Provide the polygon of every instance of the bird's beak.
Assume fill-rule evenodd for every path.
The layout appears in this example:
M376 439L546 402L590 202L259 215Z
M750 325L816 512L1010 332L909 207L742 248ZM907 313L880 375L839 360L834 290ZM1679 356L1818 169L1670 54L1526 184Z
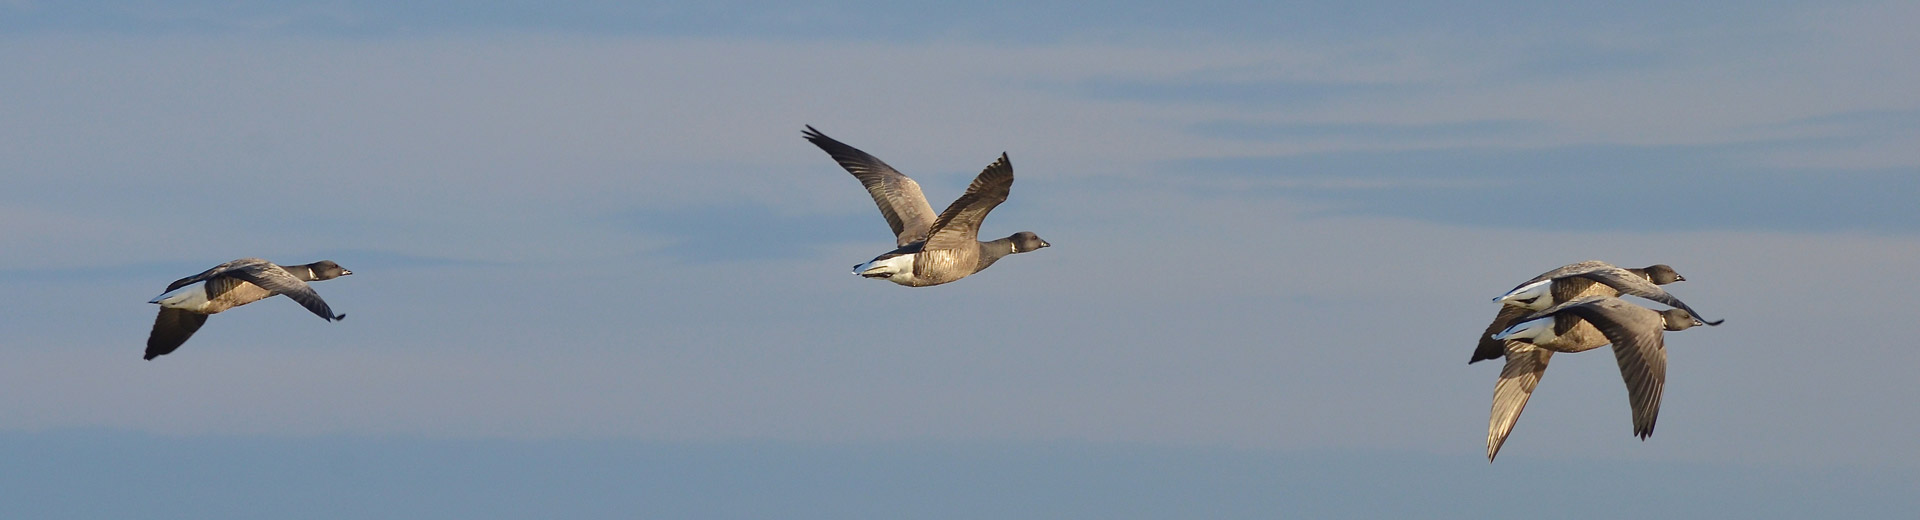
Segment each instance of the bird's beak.
M352 271L343 269L341 275L343 276L355 274Z

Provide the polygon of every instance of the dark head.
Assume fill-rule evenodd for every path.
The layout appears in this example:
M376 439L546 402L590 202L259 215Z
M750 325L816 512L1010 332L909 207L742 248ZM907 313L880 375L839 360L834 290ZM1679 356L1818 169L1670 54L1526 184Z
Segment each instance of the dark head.
M1683 309L1669 309L1661 311L1665 324L1665 330L1670 331L1678 331L1697 326L1708 325L1694 316L1689 312Z
M339 277L354 274L331 260L324 260L306 265L312 271L313 275L310 281L328 280Z
M1664 285L1673 283L1687 281L1684 277L1680 275L1669 266L1665 264L1656 264L1640 270L1647 276L1651 282L1657 285Z
M1008 237L1013 247L1012 253L1018 253L1027 252L1050 246L1050 244L1039 237L1035 233L1027 231L1022 231Z

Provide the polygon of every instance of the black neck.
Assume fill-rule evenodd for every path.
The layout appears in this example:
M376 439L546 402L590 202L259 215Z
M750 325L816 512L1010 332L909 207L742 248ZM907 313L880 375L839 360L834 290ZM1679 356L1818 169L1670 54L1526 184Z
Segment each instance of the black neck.
M979 268L983 269L1003 257L1016 252L1011 236L988 242L980 242Z
M304 281L312 281L316 280L315 272L310 263L305 265L283 266L281 267L294 277Z

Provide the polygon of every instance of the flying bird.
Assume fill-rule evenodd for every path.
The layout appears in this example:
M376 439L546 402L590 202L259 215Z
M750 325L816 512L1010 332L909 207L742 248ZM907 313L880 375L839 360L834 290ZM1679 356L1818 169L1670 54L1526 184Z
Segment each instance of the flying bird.
M1611 296L1632 295L1686 310L1697 318L1699 313L1658 286L1687 280L1666 264L1658 264L1636 269L1621 268L1602 261L1584 261L1560 267L1542 274L1519 285L1494 300L1503 304L1495 319L1480 336L1477 347L1468 363L1503 357L1507 345L1490 337L1511 326L1530 313L1548 308L1560 303L1588 296ZM1707 321L1701 318L1706 325L1718 325L1722 321Z
M895 236L897 248L854 267L853 273L868 278L879 278L910 287L932 286L951 282L981 271L1007 255L1031 252L1051 245L1033 232L1023 231L992 241L978 241L980 225L990 211L1007 199L1014 179L1008 156L1004 153L975 178L964 193L940 213L935 214L916 182L875 157L824 135L809 125L803 133L804 137L827 153L865 186Z
M1495 340L1504 341L1506 362L1495 388L1487 438L1487 455L1491 463L1503 445L1555 352L1570 353L1582 352L1610 344L1626 386L1633 415L1634 434L1645 440L1653 431L1666 373L1664 332L1682 330L1707 324L1685 309L1652 310L1609 296L1586 296L1525 316L1517 323L1493 336Z
M305 265L281 266L260 258L243 258L221 264L196 275L176 280L168 286L166 292L150 301L161 306L147 343L145 359L150 360L176 350L202 326L210 315L277 295L285 295L324 319L331 321L343 319L345 314L335 315L324 300L309 286L308 281L322 281L353 274L332 261L321 261Z

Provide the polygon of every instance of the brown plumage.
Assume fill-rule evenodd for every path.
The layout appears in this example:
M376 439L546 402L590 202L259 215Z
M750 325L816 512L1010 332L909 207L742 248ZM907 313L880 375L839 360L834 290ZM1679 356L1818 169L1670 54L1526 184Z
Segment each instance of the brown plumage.
M1510 341L1505 356L1507 360L1496 384L1489 421L1487 441L1487 457L1492 461L1504 443L1540 380L1551 358L1553 352L1520 341Z
M196 275L177 280L168 286L167 292L151 301L162 306L149 335L145 357L149 360L176 350L204 324L208 316L276 295L284 294L314 313L330 321L343 319L346 315L334 315L328 305L306 282L324 280L353 274L332 261L283 267L259 258L243 258L221 264Z
M809 126L803 135L827 153L862 182L896 235L897 248L855 268L855 274L873 278L883 278L901 285L919 287L949 283L985 269L1005 255L1027 252L1051 245L1033 233L1025 231L986 243L978 240L980 226L989 213L1008 198L1014 178L1009 159L1004 153L973 180L964 194L935 217L916 183L871 155L828 137Z
M896 238L896 246L904 246L924 237L936 217L917 183L874 156L819 133L809 125L803 133L804 137L827 153L846 170L857 178L868 191Z
M1551 281L1546 298L1525 301L1505 301L1495 318L1481 334L1469 363L1502 357L1507 349L1505 342L1491 339L1491 336L1511 326L1530 313L1559 303L1591 296L1618 297L1624 295L1637 296L1693 312L1690 307L1658 286L1687 280L1664 263L1636 269L1625 269L1600 261L1583 261L1551 270L1517 286L1509 293L1537 283ZM1709 325L1718 325L1721 321L1703 321Z
M1507 362L1496 385L1489 421L1487 451L1490 462L1497 455L1542 376L1553 352L1576 353L1611 344L1619 370L1626 385L1633 414L1634 434L1643 439L1651 435L1657 418L1666 370L1664 331L1677 331L1706 324L1684 309L1654 311L1613 297L1589 296L1560 304L1546 310L1526 316L1512 328L1499 334L1505 342ZM1551 328L1543 326L1546 319L1553 319Z

